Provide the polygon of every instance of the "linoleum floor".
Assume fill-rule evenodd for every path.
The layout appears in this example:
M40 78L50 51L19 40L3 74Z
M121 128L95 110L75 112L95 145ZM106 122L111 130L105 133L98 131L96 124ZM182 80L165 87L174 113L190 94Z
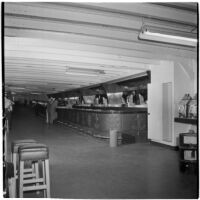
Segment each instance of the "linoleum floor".
M157 198L161 199L180 198L197 198L197 175L190 172L181 173L179 170L178 153L179 152L147 143L139 144L140 143L126 145L122 145L116 148L110 148L108 142L103 141L81 133L76 130L60 124L56 124L48 126L43 118L35 116L33 111L29 108L20 106L15 108L12 119L12 128L9 137L9 146L11 141L18 139L34 139L49 146L50 154L50 164L51 198L76 199L95 199L120 199ZM40 197L33 193L27 193L24 197Z

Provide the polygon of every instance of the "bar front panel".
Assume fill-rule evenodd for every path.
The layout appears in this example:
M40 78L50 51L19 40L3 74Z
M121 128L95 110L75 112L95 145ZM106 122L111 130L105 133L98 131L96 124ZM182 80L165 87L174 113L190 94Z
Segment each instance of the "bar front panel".
M65 123L70 123L92 135L96 137L109 138L110 130L116 130L121 134L127 134L135 136L136 140L141 142L143 141L147 141L147 109L132 109L126 110L121 109L114 110L116 109L79 109L59 107L57 108L58 116L58 121Z

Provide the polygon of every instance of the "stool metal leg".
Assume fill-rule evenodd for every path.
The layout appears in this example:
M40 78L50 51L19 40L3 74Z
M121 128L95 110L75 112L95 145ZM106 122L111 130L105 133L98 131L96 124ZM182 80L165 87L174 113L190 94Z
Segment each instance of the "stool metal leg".
M9 198L16 198L16 187L15 189L16 185L15 183L16 179L14 178L10 178L8 179L9 191Z
M32 173L35 173L35 166L33 162L32 165Z
M45 161L42 161L42 169L43 181L44 179L43 184L46 185L46 179L45 166ZM47 190L44 190L44 197L47 198Z
M12 161L14 169L14 174L13 189L13 193L15 196L16 197L17 196L16 189L17 183L16 185L17 179L17 175L18 177L17 172L17 165L16 167L17 163L17 155L18 154L14 153L12 155Z
M46 190L47 194L47 198L50 198L50 178L49 174L50 176L49 169L49 159L46 159L45 162L45 172L46 182L47 192Z
M16 167L17 163L16 164L17 160L17 155L18 154L14 153L12 155L12 161L14 168L14 176L16 176L17 172L16 174L17 170L17 165Z
M35 165L35 169L36 179L39 179L39 167L38 162L35 162L34 165ZM36 194L40 194L40 193L39 189L37 192L36 190ZM36 183L36 185L39 185L39 183Z
M24 168L24 161L20 161L19 168L19 198L23 198L23 182Z

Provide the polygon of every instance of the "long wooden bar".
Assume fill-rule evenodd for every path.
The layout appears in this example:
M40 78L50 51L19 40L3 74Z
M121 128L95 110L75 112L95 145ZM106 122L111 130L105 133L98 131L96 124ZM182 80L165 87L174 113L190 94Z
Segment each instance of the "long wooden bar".
M147 108L132 108L110 107L92 107L94 108L88 107L71 108L61 107L57 107L58 118L57 120L64 123L70 123L87 132L87 133L96 137L105 138L109 139L110 130L116 130L121 134L128 134L134 136L136 141L142 142L147 141Z

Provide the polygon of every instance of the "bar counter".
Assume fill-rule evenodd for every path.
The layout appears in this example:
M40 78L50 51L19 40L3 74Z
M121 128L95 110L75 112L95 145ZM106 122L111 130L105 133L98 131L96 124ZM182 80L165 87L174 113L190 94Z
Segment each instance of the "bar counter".
M71 124L76 126L77 128L82 129L89 134L98 137L102 138L109 139L109 134L110 130L116 130L119 132L119 136L124 133L130 135L135 136L136 141L141 141L139 142L147 141L147 107L130 107L132 108L124 107L89 107L79 106L75 108L68 108L59 106L61 107L57 107L58 118L57 120L63 123Z

